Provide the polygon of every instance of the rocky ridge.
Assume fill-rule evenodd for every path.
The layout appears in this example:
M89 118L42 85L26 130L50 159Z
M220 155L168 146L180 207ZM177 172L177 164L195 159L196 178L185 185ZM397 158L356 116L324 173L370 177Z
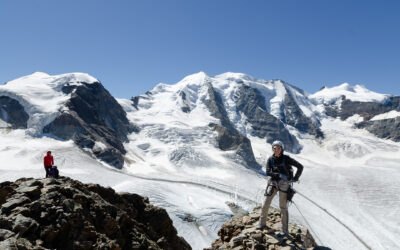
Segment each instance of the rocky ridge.
M27 128L27 122L29 118L29 116L25 111L22 105L17 101L12 98L5 96L0 96L0 120L9 123L12 129L24 128L22 129Z
M229 119L221 97L218 92L216 92L211 83L207 81L208 93L209 98L203 101L210 112L212 116L220 120L221 125L212 123L208 125L213 128L218 134L217 138L218 146L220 149L225 151L230 150L236 150L236 153L238 160L247 166L256 169L260 169L261 167L255 159L250 140L245 136L241 135L235 128Z
M99 81L91 84L82 83L79 85L66 85L61 90L66 94L71 94L71 97L66 104L67 110L63 112L51 123L44 127L43 132L52 134L59 138L66 140L72 139L80 148L86 149L90 149L96 157L113 166L120 169L124 163L124 156L126 151L122 143L127 140L127 135L132 132L137 131L136 127L127 120L125 112L119 104L103 86Z
M351 101L344 96L341 96L340 104L332 105L325 105L326 115L344 120L354 115L358 115L362 117L363 121L354 124L354 128L365 129L380 138L389 139L398 142L400 141L400 118L398 117L379 120L371 120L374 116L392 111L400 111L400 96L395 96L389 97L384 103L374 102Z
M262 250L266 249L270 250L311 249L324 249L318 246L309 231L309 230L301 226L293 224L289 224L289 236L285 237L279 236L279 230L281 226L281 222L279 210L270 207L270 209L267 221L267 228L260 230L256 229L260 215L261 209L260 207L256 207L250 214L244 215L240 213L224 224L219 231L218 234L220 238L213 242L211 247L204 250L226 250L230 249L241 250Z
M168 249L175 250L191 248L185 240L178 236L170 218L165 210L150 204L148 198L128 193L116 193L112 188L105 188L95 184L85 184L66 177L56 179L39 179L25 178L12 182L0 182L0 249Z

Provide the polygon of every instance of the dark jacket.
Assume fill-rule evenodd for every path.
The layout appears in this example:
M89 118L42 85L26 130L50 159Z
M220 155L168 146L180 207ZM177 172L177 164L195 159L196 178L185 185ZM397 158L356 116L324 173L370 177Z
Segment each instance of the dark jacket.
M293 173L292 166L296 167L297 169L294 179L295 180L297 181L302 173L303 169L303 165L293 159L289 156L283 154L279 157L275 157L275 155L273 155L268 159L267 163L266 172L267 176L270 176L276 179L279 174L282 174L286 176L289 180L293 178Z

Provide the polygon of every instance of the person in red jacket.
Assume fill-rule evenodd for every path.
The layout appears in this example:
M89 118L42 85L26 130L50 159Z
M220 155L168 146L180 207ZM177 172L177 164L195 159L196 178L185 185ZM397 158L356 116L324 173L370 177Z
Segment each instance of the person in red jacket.
M49 171L50 169L54 164L54 160L52 154L51 156L51 151L48 151L46 156L44 158L44 166L46 173L46 179L49 175Z

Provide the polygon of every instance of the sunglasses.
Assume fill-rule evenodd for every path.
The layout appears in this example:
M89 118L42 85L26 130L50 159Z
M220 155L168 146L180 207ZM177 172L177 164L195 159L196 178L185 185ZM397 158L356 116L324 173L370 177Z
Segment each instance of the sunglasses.
M273 150L280 150L282 148L278 146L279 147L273 147Z

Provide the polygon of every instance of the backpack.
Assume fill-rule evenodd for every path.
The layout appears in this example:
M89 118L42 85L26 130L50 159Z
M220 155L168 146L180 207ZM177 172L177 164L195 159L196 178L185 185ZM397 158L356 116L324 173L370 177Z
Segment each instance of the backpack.
M59 176L59 172L57 166L52 166L49 170L49 177L56 178L60 177Z

